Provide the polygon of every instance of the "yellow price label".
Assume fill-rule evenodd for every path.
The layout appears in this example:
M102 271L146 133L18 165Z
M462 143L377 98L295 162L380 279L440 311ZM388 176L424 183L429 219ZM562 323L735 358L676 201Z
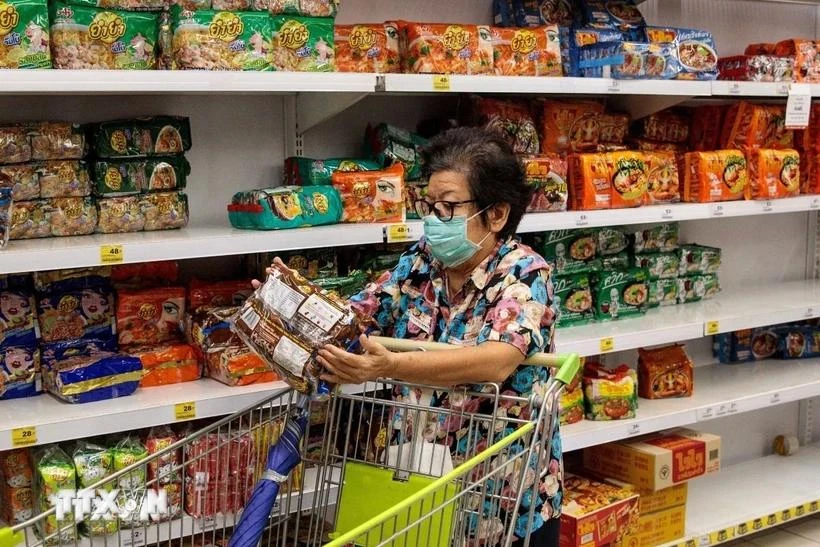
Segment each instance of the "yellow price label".
M606 337L600 339L599 346L601 353L610 352L615 349L615 341L613 337Z
M35 445L37 442L37 436L36 427L32 426L24 427L12 429L11 433L12 447L23 447Z
M706 336L715 335L720 332L720 328L719 321L706 321L704 328L704 332Z
M100 245L100 262L103 264L112 264L124 262L124 250L122 245L119 244L115 245Z
M433 75L433 89L436 91L450 91L450 80L449 75Z
M725 542L735 537L735 532L734 528L729 528L716 531L709 534L710 544L717 544Z
M196 403L192 401L190 402L179 403L175 405L174 412L176 420L188 420L196 418Z
M388 243L397 243L415 240L411 226L407 224L394 224L387 226L386 237Z

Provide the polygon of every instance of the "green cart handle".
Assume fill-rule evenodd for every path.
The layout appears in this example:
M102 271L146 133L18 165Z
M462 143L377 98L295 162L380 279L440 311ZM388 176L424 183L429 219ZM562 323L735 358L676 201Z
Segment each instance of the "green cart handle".
M580 369L580 358L578 354L558 354L538 353L523 361L523 364L544 367L558 368L558 372L554 375L554 379L565 385L571 384ZM392 351L437 351L457 349L462 347L441 343L372 336L371 339Z
M14 547L24 541L24 537L22 532L14 532L12 528L6 527L0 529L0 547Z

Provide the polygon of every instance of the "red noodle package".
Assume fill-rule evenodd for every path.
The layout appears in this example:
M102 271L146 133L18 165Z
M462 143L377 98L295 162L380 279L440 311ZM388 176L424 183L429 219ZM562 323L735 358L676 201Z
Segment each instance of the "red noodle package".
M135 290L123 290L118 293L118 303L116 317L120 345L150 345L180 339L182 331L182 321L185 311L185 289L181 287L166 287L153 289Z
M194 279L189 283L188 294L189 306L192 311L204 306L230 306L241 305L253 291L250 280L231 280L212 282L208 282Z

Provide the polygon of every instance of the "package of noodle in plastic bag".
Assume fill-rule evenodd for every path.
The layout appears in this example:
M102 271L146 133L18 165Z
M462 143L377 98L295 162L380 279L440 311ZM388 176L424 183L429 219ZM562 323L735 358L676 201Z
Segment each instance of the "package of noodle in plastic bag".
M321 369L314 359L316 350L327 344L331 344L345 348L355 341L365 320L352 311L347 303L307 280L295 272L274 264L266 282L252 294L232 319L232 328L255 353L272 365L291 386L301 392L313 395L325 391L318 378Z

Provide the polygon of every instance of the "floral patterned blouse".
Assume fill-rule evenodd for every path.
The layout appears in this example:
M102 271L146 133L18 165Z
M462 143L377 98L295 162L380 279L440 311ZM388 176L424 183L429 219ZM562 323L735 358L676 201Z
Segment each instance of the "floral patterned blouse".
M556 314L554 307L550 267L543 258L527 246L512 238L499 243L494 251L474 270L462 289L451 302L449 298L442 264L431 256L423 239L403 255L395 269L387 272L350 301L361 312L374 318L386 336L472 346L488 341L500 341L511 344L527 356L554 349L554 325ZM426 441L449 444L455 465L486 448L490 441L488 428L478 429L481 435L466 435L463 420L446 419L446 415L429 412L422 433ZM561 441L556 423L549 461L531 462L531 467L548 465L548 472L540 486L532 531L541 527L546 519L559 518L562 499L562 474ZM545 390L549 374L548 368L521 366L502 384L502 395L525 396ZM433 406L448 408L464 407L467 412L482 412L478 401L465 401L454 392L423 397L422 390L401 388L394 397L418 403L422 397ZM501 401L496 412L499 417L514 416L526 419L531 415L528 406ZM522 514L517 521L516 536L526 535L527 514ZM514 428L496 428L493 442L510 433ZM527 492L522 509L528 509L531 499ZM531 484L536 472L530 469Z

